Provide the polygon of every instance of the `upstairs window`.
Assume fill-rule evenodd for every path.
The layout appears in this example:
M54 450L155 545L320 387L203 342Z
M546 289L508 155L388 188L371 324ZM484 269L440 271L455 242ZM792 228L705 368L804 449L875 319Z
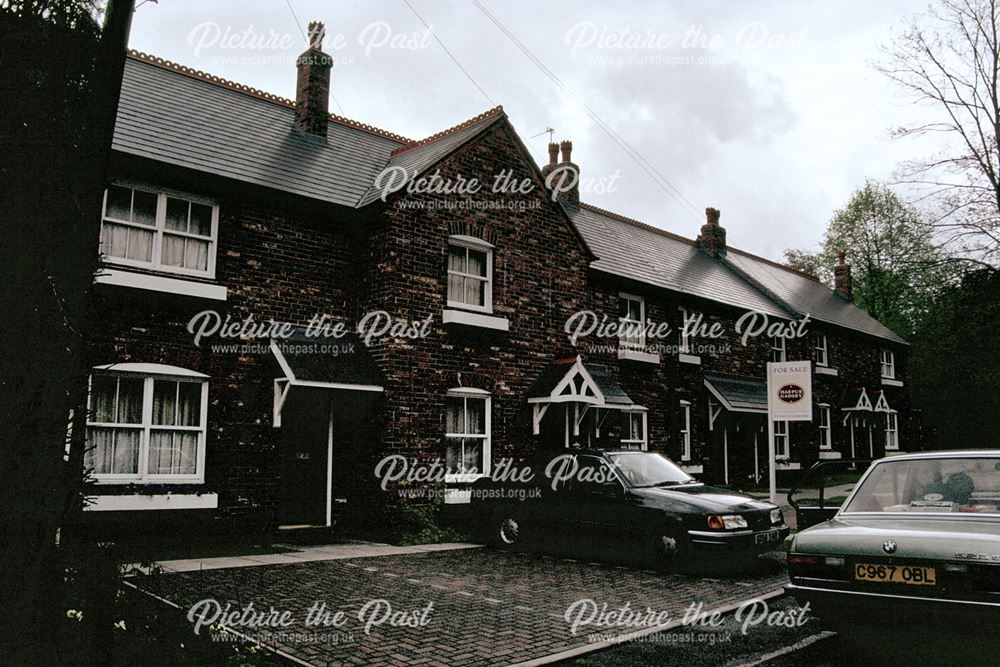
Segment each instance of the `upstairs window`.
M203 471L208 383L201 377L135 373L95 372L90 381L86 463L98 482L196 482L203 480Z
M446 407L446 475L452 476L473 475L484 475L489 473L490 449L490 394L479 390L459 388L448 392Z
M483 241L471 237L453 236L449 238L447 305L451 307L484 312L492 312L492 291L493 271L492 264L493 246Z
M782 362L786 361L786 342L784 338L779 336L771 337L771 362Z
M822 333L815 333L813 342L814 348L814 360L817 366L826 367L829 365L828 343L826 335Z
M642 349L645 345L645 311L644 301L642 297L621 293L619 298L620 308L620 315L619 322L620 326L619 337L621 346L630 349Z
M691 336L685 325L691 320L691 326L694 327L694 322L698 317L697 313L693 313L684 308L680 308L681 318L678 334L678 352L681 354L690 354L691 350L690 340Z
M218 219L218 207L208 203L164 193L113 184L105 191L101 231L101 251L110 263L147 268L167 272L214 278Z
M895 364L894 353L889 350L882 350L881 355L881 377L885 379L895 379L896 375L895 370Z

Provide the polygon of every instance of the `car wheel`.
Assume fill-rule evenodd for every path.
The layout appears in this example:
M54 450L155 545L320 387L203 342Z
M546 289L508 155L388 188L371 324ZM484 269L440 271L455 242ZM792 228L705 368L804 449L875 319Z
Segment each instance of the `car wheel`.
M524 542L524 523L522 518L510 511L502 511L497 513L494 523L494 540L497 546L502 549L511 550L522 547Z
M665 529L661 529L653 532L649 539L649 546L648 550L651 563L655 569L662 570L675 569L682 559L682 544L674 532Z

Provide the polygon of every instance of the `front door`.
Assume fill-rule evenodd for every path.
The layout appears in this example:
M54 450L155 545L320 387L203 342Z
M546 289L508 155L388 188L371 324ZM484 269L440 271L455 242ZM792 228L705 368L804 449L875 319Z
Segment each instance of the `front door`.
M332 434L330 428L330 394L324 390L296 387L286 400L282 410L281 445L281 492L279 512L279 523L283 525L325 525L327 518L328 451Z

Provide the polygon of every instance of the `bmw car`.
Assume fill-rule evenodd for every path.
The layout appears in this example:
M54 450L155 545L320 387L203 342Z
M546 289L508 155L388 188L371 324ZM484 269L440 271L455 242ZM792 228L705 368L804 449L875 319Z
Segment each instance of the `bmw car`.
M471 490L472 508L480 526L488 530L491 541L503 549L516 549L528 545L543 549L573 543L610 545L621 552L642 552L659 567L683 561L719 557L732 563L773 549L784 541L790 531L776 505L724 489L704 485L659 453L629 450L576 449L537 453L503 479L483 478Z
M1000 451L966 451L901 455L876 461L862 478L834 517L796 534L787 556L790 580L788 591L801 603L809 602L815 614L831 627L846 629L883 624L926 627L940 625L955 629L967 624L981 629L1000 619Z

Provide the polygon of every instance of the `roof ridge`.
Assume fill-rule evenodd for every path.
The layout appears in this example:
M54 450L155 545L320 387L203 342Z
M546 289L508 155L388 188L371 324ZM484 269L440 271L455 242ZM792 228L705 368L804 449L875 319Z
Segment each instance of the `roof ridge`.
M136 60L224 88L279 105L295 109L295 101L256 88L215 75L150 54L133 49L129 49L127 56ZM371 134L396 141L405 144L411 144L413 140L398 134L364 123L335 114L328 114L330 120L339 124Z
M623 215L586 203L581 202L577 205L581 208L604 215L613 219L633 225L664 236L692 245L696 245L696 241L685 237L675 233Z
M599 213L620 221L637 226L692 245L697 245L696 241L672 232L614 212L581 202L578 207ZM816 282L821 282L818 277L769 259L729 245L727 249L751 258L762 261L778 268L799 274Z
M408 140L407 145L399 147L393 150L390 155L392 157L405 152L411 149L429 144L486 120L492 118L506 115L501 104L496 106L478 115L463 122L417 141Z

